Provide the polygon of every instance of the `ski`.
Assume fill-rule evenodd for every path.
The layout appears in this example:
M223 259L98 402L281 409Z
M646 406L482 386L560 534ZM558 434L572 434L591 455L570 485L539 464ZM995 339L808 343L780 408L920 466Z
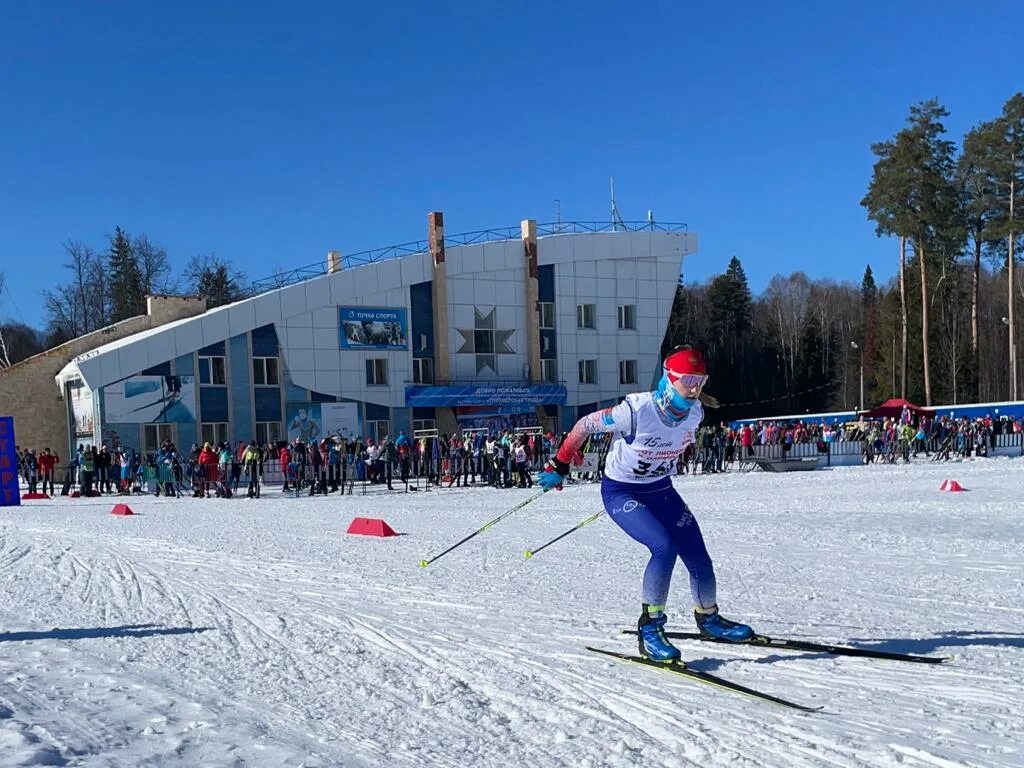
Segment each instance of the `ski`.
M644 657L626 654L606 649L586 646L587 650L621 661L635 664L670 673L752 698L789 708L807 712L819 711L822 707L807 706L771 695L730 681L709 673L702 672L688 667L682 662L665 663L653 661Z
M931 664L939 664L951 661L950 657L927 656L876 650L843 645L825 644L815 642L781 638L775 638L757 634L747 641L735 642L706 636L696 632L665 631L667 639L692 640L740 646L751 646L770 649L815 652L834 655ZM625 634L637 635L637 630L623 630Z

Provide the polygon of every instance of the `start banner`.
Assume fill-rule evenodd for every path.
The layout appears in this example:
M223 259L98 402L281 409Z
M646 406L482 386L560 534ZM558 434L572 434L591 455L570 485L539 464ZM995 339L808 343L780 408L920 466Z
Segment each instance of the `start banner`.
M20 506L20 493L17 457L13 417L4 416L0 418L0 506Z

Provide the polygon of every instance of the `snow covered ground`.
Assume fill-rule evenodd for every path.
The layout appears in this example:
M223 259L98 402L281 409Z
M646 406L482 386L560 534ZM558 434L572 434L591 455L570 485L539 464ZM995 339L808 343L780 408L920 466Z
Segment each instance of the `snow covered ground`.
M631 651L633 643L617 631L636 622L644 552L604 517L527 561L522 555L600 508L597 485L576 486L547 495L424 570L416 565L532 492L476 489L309 499L213 500L131 498L137 517L112 517L110 499L36 501L0 513L0 765L149 766L986 766L1024 766L1024 566L1021 525L1024 460L995 459L943 465L857 467L791 475L754 474L680 478L675 481L700 521L717 567L722 610L766 633L955 657L942 667L682 642L691 666L798 701L825 706L819 714L798 713L587 653L585 643ZM355 514L382 517L404 535L389 540L343 534ZM673 590L670 625L691 631L685 576L680 566ZM942 493L937 488L945 478L957 478L970 492Z

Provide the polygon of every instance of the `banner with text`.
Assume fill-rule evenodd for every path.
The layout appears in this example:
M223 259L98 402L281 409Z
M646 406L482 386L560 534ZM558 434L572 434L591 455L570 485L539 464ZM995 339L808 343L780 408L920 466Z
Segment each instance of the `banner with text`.
M0 418L0 506L20 506L20 492L18 472L18 460L17 456L13 417L4 416Z
M564 405L568 396L565 386L556 384L522 385L495 385L442 386L427 386L415 385L406 387L406 407L446 407L478 405L483 406L495 406L516 405L520 406L557 405Z
M340 349L407 349L408 331L405 308L339 307L340 341Z

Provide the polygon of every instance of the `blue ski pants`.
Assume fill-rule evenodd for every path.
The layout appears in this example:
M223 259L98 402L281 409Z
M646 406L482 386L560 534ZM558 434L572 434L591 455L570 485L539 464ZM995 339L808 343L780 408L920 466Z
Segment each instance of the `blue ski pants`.
M716 605L716 581L712 562L708 553L698 524L683 500L672 486L670 477L649 484L627 483L604 478L601 488L604 505L612 520L632 538L650 549L650 559L644 572L642 592L643 604L666 605L676 557L680 559L688 570L692 598L696 607L711 608Z

